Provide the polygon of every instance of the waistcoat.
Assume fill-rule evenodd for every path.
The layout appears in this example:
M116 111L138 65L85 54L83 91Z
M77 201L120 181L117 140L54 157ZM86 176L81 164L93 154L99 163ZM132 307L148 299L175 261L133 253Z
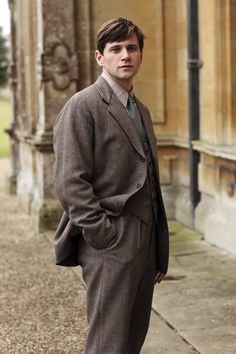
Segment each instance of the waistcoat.
M155 221L158 222L158 216L157 193L157 182L155 174L154 163L154 159L152 155L148 140L145 129L142 123L142 131L140 135L142 142L144 152L146 157L147 167L147 176L144 184L142 188L140 188L138 192L133 195L127 202L125 208L130 212L135 215L147 224L149 218L150 212L150 208L152 208L154 216Z

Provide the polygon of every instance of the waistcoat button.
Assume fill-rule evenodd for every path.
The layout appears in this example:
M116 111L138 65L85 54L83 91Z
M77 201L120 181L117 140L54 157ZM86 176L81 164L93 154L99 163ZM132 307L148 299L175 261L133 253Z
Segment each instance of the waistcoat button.
M121 202L117 202L117 206L121 209L123 207L123 203Z

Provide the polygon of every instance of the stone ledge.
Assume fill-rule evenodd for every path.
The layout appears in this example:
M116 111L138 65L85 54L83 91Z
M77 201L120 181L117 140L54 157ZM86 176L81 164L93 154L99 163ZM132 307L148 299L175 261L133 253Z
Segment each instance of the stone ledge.
M171 146L184 148L188 149L189 147L189 142L187 138L183 137L174 136L160 135L156 134L157 142L157 146L164 147Z
M201 141L194 141L193 144L194 150L208 154L215 157L219 157L225 159L236 161L236 146L234 145L229 145L231 146L225 145L216 145L208 143Z
M235 161L236 161L236 145L217 145L198 140L197 141L193 141L193 146L194 150L205 153L212 156L230 160ZM161 136L157 135L158 147L167 147L171 146L188 149L189 147L189 142L187 138L180 137L174 136Z
M18 129L7 128L5 130L8 135L16 140L16 141L25 143L36 148L38 151L43 152L49 152L49 153L53 152L53 134L52 132L48 132L40 134L35 135L28 132L23 132Z

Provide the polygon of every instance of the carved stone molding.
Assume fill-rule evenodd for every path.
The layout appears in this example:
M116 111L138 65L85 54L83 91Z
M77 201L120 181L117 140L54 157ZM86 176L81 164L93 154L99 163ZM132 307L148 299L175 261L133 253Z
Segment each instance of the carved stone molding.
M28 136L27 139L27 143L34 147L36 150L42 153L53 153L53 134L51 133L44 133L43 135L37 136Z
M50 45L50 48L46 52L42 54L42 81L47 82L51 81L55 90L62 91L67 89L72 81L78 81L78 68L77 57L75 53L72 53L70 47L66 43L59 39Z
M236 168L235 164L231 163L232 164L227 164L223 163L223 164L219 166L220 180L221 187L221 191L229 197L231 198L234 197L235 193L236 183Z

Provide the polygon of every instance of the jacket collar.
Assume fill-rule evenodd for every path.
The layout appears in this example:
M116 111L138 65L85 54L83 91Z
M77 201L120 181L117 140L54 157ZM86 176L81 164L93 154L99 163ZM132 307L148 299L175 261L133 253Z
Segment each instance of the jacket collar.
M108 105L108 111L118 123L124 131L133 146L138 153L144 157L145 157L141 140L138 133L136 129L130 120L126 109L119 100L109 85L103 77L100 75L95 83L95 85L101 97Z

